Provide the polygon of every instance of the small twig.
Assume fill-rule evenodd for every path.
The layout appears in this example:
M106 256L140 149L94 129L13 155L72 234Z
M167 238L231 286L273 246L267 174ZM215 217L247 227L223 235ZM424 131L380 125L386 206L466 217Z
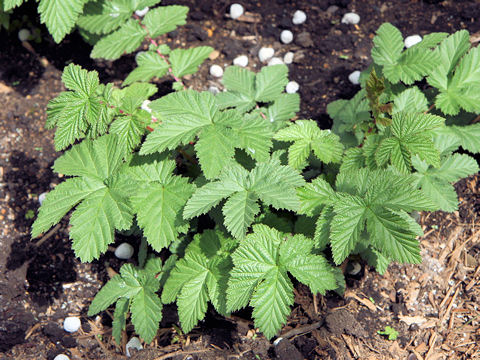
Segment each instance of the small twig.
M282 338L288 339L289 338L299 335L303 334L308 333L319 328L323 325L324 321L323 319L321 320L316 322L312 324L305 325L291 330L280 336Z
M60 223L58 224L48 232L39 240L34 244L36 245L34 246L39 247L53 235L60 227L61 226Z
M153 359L154 360L163 360L180 355L187 355L191 354L207 352L211 350L209 349L202 349L202 350L182 351L181 350L177 351L167 354L165 354Z

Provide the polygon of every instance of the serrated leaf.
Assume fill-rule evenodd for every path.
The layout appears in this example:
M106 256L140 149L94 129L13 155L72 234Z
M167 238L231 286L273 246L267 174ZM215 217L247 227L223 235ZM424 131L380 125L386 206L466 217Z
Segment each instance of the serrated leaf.
M274 124L277 129L284 126L286 121L294 117L296 113L300 110L300 98L299 94L295 93L296 94L281 94L267 109L265 115L267 120Z
M406 84L412 84L416 81L420 80L431 72L439 63L439 58L436 52L425 49L412 47L403 52L400 58L393 64L385 64L383 68L383 73L388 80L394 84L400 81Z
M135 328L135 330L146 343L150 343L156 335L162 316L162 310L163 306L158 295L153 292L146 289L141 289L139 293L134 296L132 300L130 309L131 313L131 320Z
M168 181L163 183L157 182L149 182L139 188L131 198L133 208L137 214L137 220L139 225L143 230L148 242L154 250L160 251L178 238L178 226L183 223L181 215L181 211L193 191L193 186L188 184L187 180L179 177L173 177Z
M254 193L247 191L240 191L242 192L237 192L227 200L223 208L223 213L225 217L225 224L229 232L236 238L240 239L244 237L248 229L249 224L253 223L254 217L261 210L257 202L258 198Z
M17 7L23 4L24 0L4 0L3 5L3 9L0 10L6 11L5 12L10 10L15 7Z
M296 190L301 203L300 212L309 216L313 216L319 212L323 206L332 204L335 195L334 191L328 182L323 179L319 177L310 182L303 187Z
M299 120L288 127L277 132L274 137L276 140L294 142L294 144L290 146L288 155L289 165L294 168L302 170L307 164L306 159L312 150L316 157L326 163L335 162L339 162L343 153L343 145L341 144L337 135L331 134L329 130L320 130L314 121Z
M141 43L147 34L146 30L142 28L138 22L133 19L130 19L116 31L104 37L96 43L91 53L91 58L103 58L109 60L115 60L125 53L130 53L136 50L141 44Z
M225 69L223 77L223 83L227 90L232 91L238 92L245 96L253 102L255 99L255 73L241 67L237 66L230 66Z
M38 7L41 23L44 23L47 27L55 42L59 43L64 38L66 34L70 33L74 26L78 17L82 11L85 3L89 0L57 0L53 1L49 0L40 0Z
M371 55L376 64L383 65L392 65L396 63L400 57L404 46L402 35L400 31L396 27L389 23L385 23L379 27L373 40L374 46L372 49Z
M250 305L254 307L253 314L255 325L269 338L273 337L280 329L290 311L290 307L293 303L293 286L286 272L292 269L292 275L297 275L316 291L323 291L332 287L331 281L325 279L330 278L331 269L314 255L308 254L312 248L313 242L300 235L294 238L288 237L276 230L264 225L254 225L253 232L246 237L232 255L234 266L229 280L227 292L227 310L233 311L246 306L250 299ZM314 280L312 276L305 273L313 268L326 271L324 279ZM305 262L304 256L311 257L312 265ZM333 288L337 285L334 279Z
M126 316L128 311L129 305L129 299L125 298L121 298L117 301L113 316L112 327L112 334L117 344L120 345L122 337L122 332L126 327Z
M176 49L171 52L169 56L169 59L172 66L172 72L176 77L180 78L186 75L194 73L198 71L198 68L203 62L210 54L213 50L213 48L206 46L197 47L188 49Z
M186 21L187 14L189 9L185 6L173 5L171 6L164 6L158 7L149 11L144 17L143 22L147 28L149 33L150 37L154 38L174 30L180 25L184 25Z
M122 0L101 0L99 1L90 1L86 4L82 15L79 17L77 22L78 26L93 34L107 34L115 30L127 21L131 16L133 12L132 3Z
M138 54L136 58L137 64L138 65L126 78L123 83L124 86L132 83L138 81L148 82L154 77L162 78L167 72L169 67L168 63L154 51L149 51L147 52L143 52Z
M406 112L425 112L428 108L428 102L424 94L420 91L418 87L414 86L406 89L399 94L394 97L393 102L394 102L393 113Z
M89 317L95 315L102 311L106 310L109 306L115 302L121 297L129 297L135 294L140 291L141 287L129 287L125 282L120 275L116 275L106 283L96 295L89 307L88 313Z
M72 247L75 253L82 261L87 262L99 257L101 253L105 252L110 244L114 241L114 229L127 230L131 226L133 218L132 211L126 199L114 191L106 188L94 192L77 207L70 220L72 227L70 231L70 236L73 240Z
M110 133L118 135L120 146L124 149L124 153L129 153L139 145L142 136L144 135L146 127L144 120L134 115L123 115L116 118L110 126Z
M288 69L286 65L274 65L272 66L263 67L261 71L256 75L256 85L255 100L258 102L267 102L276 100L280 96L288 82Z
M241 123L234 126L234 131L237 136L237 140L240 144L240 148L244 149L250 157L258 161L267 161L272 147L272 141L273 133L270 124L258 114L252 114L244 115L243 120Z

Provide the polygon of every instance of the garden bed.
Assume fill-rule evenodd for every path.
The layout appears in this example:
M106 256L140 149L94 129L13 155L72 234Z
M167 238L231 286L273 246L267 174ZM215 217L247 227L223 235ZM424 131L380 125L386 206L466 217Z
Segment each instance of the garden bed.
M422 214L421 222L426 235L421 239L423 263L419 265L392 265L382 277L363 264L359 274L347 277L347 290L344 299L332 294L314 299L307 288L297 285L294 309L282 333L287 339L275 347L260 334L256 334L248 312L237 313L226 319L209 310L206 321L187 335L178 334L170 324L175 323L174 309L166 307L156 342L132 358L137 359L185 359L190 353L193 359L237 358L242 359L329 359L455 359L480 357L478 307L480 303L480 234L477 222L479 192L478 175L459 181L456 187L461 201L459 212ZM58 155L53 148L53 132L44 130L46 103L63 90L60 77L63 67L71 62L99 71L102 81L115 81L118 85L133 68L134 56L126 56L115 62L95 62L89 58L90 48L75 34L69 36L59 46L48 40L25 47L17 40L16 33L2 34L0 53L0 129L0 222L2 226L0 249L0 352L8 359L52 359L56 354L69 352L72 359L117 359L123 356L112 340L109 314L98 320L86 316L89 302L108 277L109 268L117 271L122 263L110 252L91 264L81 264L72 253L65 220L45 237L31 241L28 233L38 206L38 196L62 181L49 169ZM218 50L185 84L200 91L222 84L208 74L209 64L229 65L237 55L248 55L251 69L259 68L257 53L261 46L272 46L279 55L292 50L296 55L288 76L300 84L301 104L300 118L315 119L324 129L332 125L325 111L327 103L340 98L350 98L359 88L348 81L348 73L368 67L372 35L383 22L390 22L399 28L405 36L439 31L452 32L464 28L473 33L480 31L480 7L473 1L315 1L241 1L248 13L245 21L234 21L225 16L230 2L191 1L162 2L187 5L191 8L187 24L163 40L183 47L208 45ZM64 332L60 324L67 315L80 315L83 329L73 335ZM304 33L303 40L285 46L278 41L281 30L289 28L296 34ZM352 10L361 15L358 26L341 24L343 14ZM291 16L299 8L307 13L307 23L295 26L291 24ZM376 334L386 326L394 327L400 334L395 341ZM164 82L158 86L169 90L171 82Z

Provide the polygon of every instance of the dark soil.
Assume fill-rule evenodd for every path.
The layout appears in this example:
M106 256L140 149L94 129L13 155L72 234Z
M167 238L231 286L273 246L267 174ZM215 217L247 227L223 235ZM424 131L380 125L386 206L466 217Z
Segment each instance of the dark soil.
M123 359L123 351L111 341L109 315L95 319L86 316L87 306L100 287L108 278L109 269L117 270L121 264L110 252L92 264L81 264L73 255L68 237L68 221L64 220L48 238L30 240L29 230L38 207L38 195L51 189L62 180L49 170L58 154L53 149L53 132L44 129L46 103L63 90L60 77L63 67L72 62L99 71L101 81L120 83L134 66L133 54L114 62L93 61L89 57L90 48L75 32L57 46L36 19L34 2L30 2L13 14L20 22L8 35L3 29L0 35L0 139L0 224L0 359L53 359L58 353L68 353L72 359ZM248 311L224 320L210 310L206 321L188 335L177 334L171 326L176 320L174 308L166 309L157 341L131 359L155 359L172 352L171 359L352 359L463 359L480 357L480 328L478 319L480 246L476 222L480 202L479 177L473 176L456 184L462 202L459 211L453 214L435 213L421 215L426 234L422 241L424 261L420 266L392 265L384 276L379 276L363 264L361 274L347 279L348 289L344 299L331 293L314 301L307 289L299 285L296 290L295 306L282 333L286 337L275 346L254 330ZM165 0L163 4L185 4L191 8L188 24L162 40L174 47L209 45L219 51L219 56L206 62L195 76L186 79L187 85L202 90L222 84L207 73L211 64L229 65L238 54L249 55L251 70L260 68L257 55L260 46L273 46L280 56L291 50L295 53L295 61L290 67L290 79L299 82L302 102L299 117L316 119L324 129L330 126L325 106L333 100L351 97L359 88L348 81L348 73L368 67L372 38L376 29L386 20L398 27L405 36L439 31L452 32L464 28L473 33L480 31L480 4L476 1L380 1L316 0L239 1L249 13L260 15L262 21L254 23L231 20L225 16L230 2L223 1ZM16 35L18 27L40 27L44 36L41 43L20 44ZM83 326L77 334L69 335L62 330L62 320L67 315L81 315ZM358 26L340 24L341 17L348 11L355 11L362 17ZM289 28L298 36L294 44L284 45L278 41L281 30ZM400 334L396 341L389 341L376 333L388 325L393 326ZM308 17L306 23L296 26L291 24L291 16L297 8L304 10ZM171 80L161 80L158 85L167 90ZM119 237L117 241L136 241Z

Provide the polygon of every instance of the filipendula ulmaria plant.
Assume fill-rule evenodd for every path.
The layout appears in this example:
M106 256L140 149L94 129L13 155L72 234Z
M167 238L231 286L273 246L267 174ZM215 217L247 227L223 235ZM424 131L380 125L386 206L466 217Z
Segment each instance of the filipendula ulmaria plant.
M337 100L327 107L334 122L332 130L320 130L314 120L289 121L299 109L299 95L284 93L288 73L286 65L267 66L257 73L235 66L227 68L223 79L226 90L217 95L185 89L178 81L174 92L143 106L157 89L147 81L168 73L175 77L193 72L201 61L193 53L175 65L182 54L164 46L155 47L137 57L138 67L129 75L122 90L99 84L97 74L69 64L62 77L68 89L48 105L48 126L57 128L55 140L58 149L71 148L55 162L54 170L70 177L49 193L33 226L32 235L39 236L72 210L70 235L76 255L86 262L98 258L114 240L115 231L139 227L143 239L139 266L124 265L96 296L88 313L95 314L115 303L114 337L119 341L129 313L136 330L147 342L153 339L160 320L162 304L176 302L181 326L187 333L205 317L209 302L223 316L249 305L253 308L254 324L270 339L282 328L294 302L292 278L308 286L313 294L334 290L341 293L345 283L339 266L352 254L358 254L383 274L391 262L412 263L421 262L419 238L423 231L411 216L413 212L440 209L453 212L459 204L452 183L479 170L476 161L464 151L475 153L480 150L480 126L470 123L476 116L479 93L475 91L477 49L466 47L464 30L453 35L432 34L410 49L404 50L401 34L389 23L379 28L372 52L373 64L361 77L362 88L352 100ZM164 265L154 253L173 254ZM330 259L321 253L329 247ZM459 100L456 91L468 94ZM147 245L151 253L144 262ZM206 214L214 223L204 223Z

